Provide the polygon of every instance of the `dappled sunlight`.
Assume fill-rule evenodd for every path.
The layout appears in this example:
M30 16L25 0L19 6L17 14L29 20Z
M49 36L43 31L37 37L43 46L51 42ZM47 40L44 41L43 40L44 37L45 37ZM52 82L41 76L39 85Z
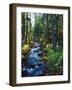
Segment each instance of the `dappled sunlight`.
M21 56L22 62L22 69L21 67L22 74L21 72L22 77L35 76L41 76L58 75L62 75L63 73L63 15L56 14L52 15L54 14L43 14L37 13L39 14L33 13L23 13L21 14L22 16L22 41L21 45L22 44L21 54L22 58Z

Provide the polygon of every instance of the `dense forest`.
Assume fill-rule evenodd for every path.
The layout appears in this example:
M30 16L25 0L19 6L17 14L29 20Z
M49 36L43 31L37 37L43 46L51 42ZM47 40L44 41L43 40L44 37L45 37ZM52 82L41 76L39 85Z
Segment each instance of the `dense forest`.
M46 76L53 75L62 75L63 73L63 15L59 14L52 14L36 13L26 13L22 12L21 15L21 33L22 31L21 35L22 33L21 42L22 40L21 44L22 52L21 54L22 58L22 77L27 76L44 76L48 75Z

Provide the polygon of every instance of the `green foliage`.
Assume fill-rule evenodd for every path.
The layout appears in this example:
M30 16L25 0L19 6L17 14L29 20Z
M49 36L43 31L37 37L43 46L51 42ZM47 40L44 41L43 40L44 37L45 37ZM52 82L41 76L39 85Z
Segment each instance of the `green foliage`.
M38 13L40 14L33 13L35 14L31 13L22 13L22 23L21 21L22 25L22 50L23 54L25 54L29 51L31 42L36 42L36 41L42 45L42 48L44 53L42 57L42 61L43 59L47 64L48 67L47 67L49 71L49 74L55 74L60 73L59 70L60 72L60 68L62 68L63 64L62 66L63 60L63 49L62 51L63 47L63 15L53 14L42 14ZM34 17L35 18L32 18L32 16L31 15L35 16ZM34 19L35 20L31 20L33 19ZM50 47L49 45L50 43Z
M52 50L54 49L48 48L43 49L47 52L47 60L48 68L50 72L48 73L55 74L60 73L58 70L59 67L62 67L62 64L61 64L63 61L63 51L61 49L60 51L56 49Z
M63 55L63 54L62 50L59 51L54 49L54 50L50 48L44 48L44 51L48 52L47 53L48 60L51 60L55 62L59 60L60 59L62 59Z

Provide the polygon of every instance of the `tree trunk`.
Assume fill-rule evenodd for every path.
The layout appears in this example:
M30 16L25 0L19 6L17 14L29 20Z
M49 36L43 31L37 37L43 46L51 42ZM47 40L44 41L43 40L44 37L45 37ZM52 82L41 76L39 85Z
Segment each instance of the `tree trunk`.
M25 43L27 43L27 39L28 35L27 37L28 33L28 13L26 13L26 34L25 39Z
M53 14L51 18L52 22L51 20L52 24L52 40L53 48L57 47L56 46L56 25L55 21L56 23L55 19L56 21L56 16L54 15Z
M22 21L21 19L22 23L22 33L21 31L22 35L22 46L24 44L25 38L25 13L22 13Z

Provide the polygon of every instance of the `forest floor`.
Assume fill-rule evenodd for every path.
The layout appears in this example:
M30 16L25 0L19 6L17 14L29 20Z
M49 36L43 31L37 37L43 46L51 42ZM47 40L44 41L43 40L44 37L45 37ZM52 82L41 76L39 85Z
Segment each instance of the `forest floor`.
M22 56L25 58L22 58L22 76L41 76L44 75L42 76L55 75L62 75L63 73L63 63L62 50L56 50L54 51L53 49L46 47L47 48L42 48L41 44L37 42L34 42L34 46L32 48L28 47L26 48L29 49L28 53L27 54L23 53ZM23 51L26 52L26 50Z

